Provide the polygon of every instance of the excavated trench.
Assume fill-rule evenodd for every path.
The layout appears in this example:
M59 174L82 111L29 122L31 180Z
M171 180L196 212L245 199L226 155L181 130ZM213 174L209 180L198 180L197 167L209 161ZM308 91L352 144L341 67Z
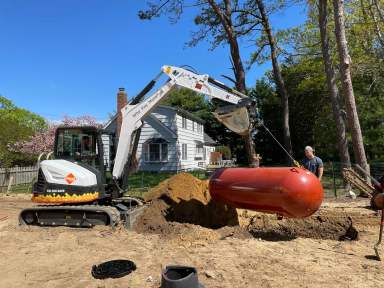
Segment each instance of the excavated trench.
M317 215L301 219L292 219L288 218L280 219L271 215L258 215L253 217L247 227L247 231L256 238L259 238L271 241L290 240L294 239L298 237L318 239L343 240L358 240L358 231L353 225L352 218L346 215Z
M272 241L282 241L291 240L298 237L320 239L345 240L358 240L358 232L353 225L352 220L346 213L328 214L324 211L313 216L302 219L278 219L276 215L256 213L253 217L250 217L246 225L239 226L239 216L235 208L211 200L208 188L208 181L202 181L187 173L180 173L162 182L144 195L144 200L150 203L143 213L136 222L134 228L138 233L154 233L170 236L180 233L180 229L192 224L212 229L216 229L222 237L257 238Z

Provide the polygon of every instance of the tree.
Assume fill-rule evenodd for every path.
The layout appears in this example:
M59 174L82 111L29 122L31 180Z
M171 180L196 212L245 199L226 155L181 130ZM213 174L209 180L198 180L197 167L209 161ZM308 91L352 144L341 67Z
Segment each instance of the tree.
M347 118L351 132L354 155L357 162L362 168L368 171L368 166L359 119L357 111L351 76L351 59L349 55L344 22L344 0L333 0L335 27L335 32L338 51L340 66L340 70L342 83L342 87L346 103Z
M235 74L236 82L235 80L236 89L244 94L246 92L245 77L245 72L243 63L240 54L240 50L237 37L235 28L233 24L233 16L232 5L231 0L224 0L222 5L218 5L215 0L207 0L216 15L222 26L225 32L225 36L227 40L230 47L230 52L234 74Z
M46 127L46 123L45 119L38 115L32 112L22 108L15 106L12 101L0 95L0 118L5 119L16 122L21 125L32 130L33 131L37 131Z
M319 27L319 6L311 4L308 8L308 18L304 25L284 31L279 31L278 35L280 44L279 49L287 56L281 66L282 72L290 99L290 126L296 128L292 130L292 142L294 149L294 154L301 155L303 151L295 149L296 145L303 147L303 138L309 145L313 144L320 156L327 160L337 161L340 157L339 149L337 143L338 135L333 110L332 100L330 95L324 70L324 62L321 44L321 35ZM383 83L384 67L380 50L380 44L369 16L366 20L358 2L348 2L346 9L349 13L347 18L346 29L351 56L354 60L354 64L351 68L354 93L359 113L359 118L364 135L364 143L367 159L371 162L384 160L381 150L384 144L384 128L382 119L384 114L384 87ZM281 106L276 104L276 99L273 95L276 90L272 87L272 95L268 101L263 100L259 106L264 119L269 121L267 125L279 138L280 134L274 121L281 111ZM264 156L266 151L268 156L273 162L277 161L275 156L278 151L260 142L261 141L269 141L261 130L256 136L258 149ZM338 56L335 35L334 33L327 33L330 64L337 62ZM327 19L327 30L334 30L333 12ZM339 101L342 118L345 119L345 101ZM337 87L340 82L339 74L334 71ZM351 145L351 134L347 129L346 136ZM260 89L257 84L257 94L260 94ZM270 81L272 78L268 72L267 76ZM343 98L342 92L338 97ZM333 8L327 9L332 12ZM268 158L264 157L263 162ZM350 149L354 148L350 145Z
M271 77L270 73L267 73L266 77L256 81L255 87L250 90L249 95L256 100L260 115L264 123L277 139L282 139L281 118L281 112L282 110L280 98L276 90L276 88ZM255 141L262 159L262 163L265 165L272 164L283 164L282 158L283 159L287 158L283 151L275 142L267 132L266 130L261 127L254 130L255 136Z
M178 89L174 90L161 102L162 104L181 108L185 110L194 114L199 117L209 110L209 104L206 100L202 94L199 94L191 90L183 88Z
M321 35L319 27L319 7L311 2L308 7L308 17L304 25L276 32L274 36L278 39L280 55L286 55L280 66L289 96L290 118L292 144L295 156L303 154L302 150L304 143L315 146L317 152L324 160L341 161L338 144L338 133L333 110L332 99L328 88L321 44ZM384 144L384 127L383 123L384 107L384 63L382 59L384 51L381 46L369 13L364 16L363 10L368 9L366 0L362 2L352 1L346 3L348 14L346 25L346 33L351 56L354 60L354 64L351 68L354 92L359 113L361 128L364 132L364 142L367 158L371 162L384 160L384 155L381 151ZM255 94L264 122L277 137L282 139L279 128L281 124L276 119L281 117L282 109L279 100L277 87L273 86L273 74L268 72L262 84L258 81L255 88L251 90L250 96ZM255 139L258 150L263 156L263 163L277 163L283 156L263 129L259 129ZM335 34L328 31L334 30L333 7L329 7L327 24L328 47L331 64L336 63L338 58ZM345 102L340 91L340 113L345 122ZM335 76L334 83L339 87L340 82L339 73L334 70ZM353 148L351 142L351 134L346 128L346 137L349 141L349 149ZM264 52L257 63L269 59L268 54ZM258 43L262 46L266 41L262 38ZM358 3L364 3L364 9Z
M288 58L282 67L282 72L283 76L286 81L286 88L290 96L290 124L296 128L292 130L292 142L294 155L300 160L303 156L303 150L306 145L314 146L319 156L325 160L336 160L337 156L337 146L335 145L336 131L332 115L332 111L326 86L322 60L320 57L313 58L305 57L301 57L294 61ZM256 95L259 109L265 124L277 139L282 139L281 120L282 104L274 82L273 72L269 72L264 80L257 81L255 88L250 93L250 95ZM262 163L266 164L281 164L286 155L282 149L277 145L275 141L263 128L259 128L255 137L261 154L263 157Z
M384 107L384 91L382 83L378 82L370 75L362 75L358 74L353 77L354 89L357 105L359 108L359 118L364 134L364 142L366 154L369 162L380 161L384 161L384 155L383 151L384 143L384 127L383 123Z
M236 80L235 82L237 90L243 93L246 93L245 78L245 73L244 68L240 54L240 50L237 37L233 23L232 19L233 13L230 0L225 0L223 8L222 8L213 0L208 0L208 2L211 6L217 17L218 17L225 32L226 38L230 47L230 51L233 69L235 76ZM248 162L250 166L255 167L259 166L259 162L256 156L255 148L253 140L250 131L248 135L244 136L245 147L248 157Z
M245 72L238 42L238 35L244 34L247 29L253 29L255 25L245 28L245 24L241 17L236 18L236 14L239 14L239 1L224 0L222 1L209 0L205 1L197 0L194 5L200 7L200 13L195 19L195 23L201 27L199 31L194 33L193 39L189 42L190 46L196 45L200 41L204 39L208 34L214 38L213 43L213 48L221 43L225 42L229 45L232 67L235 78L234 82L237 90L246 94L245 76ZM164 12L170 12L179 17L186 5L183 0L168 0L157 4L149 3L149 9L145 11L139 11L139 17L142 19L150 19L159 15ZM252 166L258 166L258 162L255 151L254 143L250 133L244 137L245 147L248 157L248 163ZM239 20L244 25L238 25L233 22ZM239 30L235 28L240 27Z
M5 168L11 167L20 164L24 162L23 159L26 160L25 163L30 163L29 159L24 159L22 153L16 151L12 151L10 148L12 144L22 139L27 139L33 133L29 128L24 126L17 122L5 117L0 117L0 167Z
M42 117L25 109L19 108L13 104L10 100L0 95L0 167L10 167L16 165L31 164L32 159L19 151L12 150L11 148L16 142L26 140L35 133L46 128L46 122Z
M266 33L268 44L270 48L270 53L272 64L274 77L280 92L283 110L282 116L283 120L283 136L285 149L292 155L293 153L291 141L291 137L289 119L289 98L288 93L286 89L284 80L282 76L280 66L277 57L277 47L275 39L272 33L272 31L268 16L265 8L263 0L255 0L256 3L259 10L261 22L264 28L264 32Z
M341 109L339 93L336 81L336 74L332 62L329 45L328 27L327 14L328 14L327 7L327 0L319 0L319 17L318 17L321 42L322 53L326 78L327 86L332 105L332 110L337 132L336 135L338 147L339 156L342 163L344 167L351 167L350 158L348 148L348 144L345 124Z

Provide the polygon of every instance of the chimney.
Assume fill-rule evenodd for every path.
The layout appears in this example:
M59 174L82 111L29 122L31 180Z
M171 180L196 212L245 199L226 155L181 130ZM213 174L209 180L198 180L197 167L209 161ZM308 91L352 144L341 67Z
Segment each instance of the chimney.
M123 107L127 105L127 95L124 88L119 88L119 90L117 94L117 106L116 131L117 136L119 136L121 128L122 122L122 115L121 111Z

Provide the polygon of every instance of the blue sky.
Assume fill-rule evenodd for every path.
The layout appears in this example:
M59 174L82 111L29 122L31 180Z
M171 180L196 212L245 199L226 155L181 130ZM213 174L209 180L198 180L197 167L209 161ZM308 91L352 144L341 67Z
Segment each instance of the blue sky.
M0 94L10 99L17 105L37 113L50 120L60 120L64 115L77 116L87 114L92 115L101 120L108 119L108 114L116 109L116 93L119 87L125 87L129 96L133 96L143 88L159 71L162 65L167 64L177 66L187 64L192 66L201 73L208 74L222 81L221 74L231 75L228 51L228 47L221 47L209 52L209 44L201 43L195 48L185 48L185 43L195 28L193 23L194 13L187 10L182 19L176 24L170 24L166 16L149 21L140 21L137 16L137 11L145 7L145 1L133 0L0 0ZM284 28L301 24L305 19L303 7L293 7L272 17L272 24L277 28ZM270 62L262 66L255 66L246 74L249 87L270 68ZM249 43L240 43L244 60L255 48Z

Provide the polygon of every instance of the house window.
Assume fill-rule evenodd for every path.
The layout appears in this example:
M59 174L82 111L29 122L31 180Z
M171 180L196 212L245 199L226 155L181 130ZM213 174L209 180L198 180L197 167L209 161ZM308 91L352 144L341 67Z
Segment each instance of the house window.
M143 143L144 158L146 162L164 162L168 161L168 144L166 140L161 138L153 138Z
M182 160L187 160L187 155L188 157L187 152L187 144L182 144Z
M207 158L207 148L204 148L203 153L204 151L203 156L203 160L206 160Z
M196 147L196 154L203 154L203 145L199 144L197 144Z
M201 134L202 132L202 124L198 123L197 124L197 132Z
M192 121L192 131L195 131L195 123L196 122Z
M187 129L187 118L186 117L182 117L182 128Z

